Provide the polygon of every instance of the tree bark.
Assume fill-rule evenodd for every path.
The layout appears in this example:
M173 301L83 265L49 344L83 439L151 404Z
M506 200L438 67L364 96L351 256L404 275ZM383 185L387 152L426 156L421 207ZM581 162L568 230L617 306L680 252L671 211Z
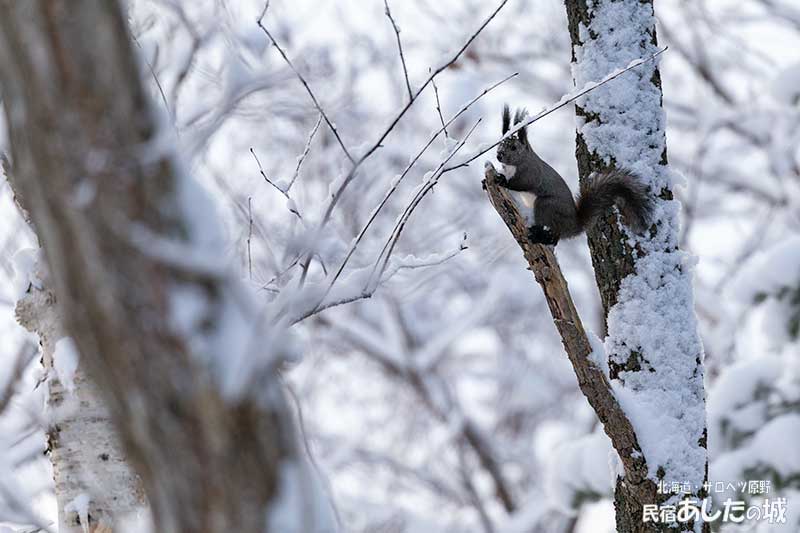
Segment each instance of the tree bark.
M121 6L113 0L43 0L24 2L2 0L0 23L0 77L12 151L14 186L22 195L45 253L66 332L74 339L90 377L98 385L132 465L141 477L152 511L157 532L263 532L278 509L272 506L282 479L297 458L295 433L277 375L278 357L246 376L255 387L225 390L229 361L263 357L271 343L258 337L257 310L226 270L209 259L203 232L215 223L203 225L187 199L198 200L196 185L181 174L165 141L142 83ZM253 342L243 342L243 335L254 335Z
M542 288L554 323L561 337L566 353L576 375L579 387L598 417L620 458L625 472L625 478L630 481L637 500L653 501L656 486L647 479L648 468L643 456L634 427L616 397L606 374L590 359L593 349L574 304L566 282L553 251L547 246L530 242L525 219L520 213L508 190L496 183L497 173L491 165L486 165L484 186L492 204L507 226L520 247L536 280Z
M647 236L633 236L620 224L617 210L611 210L587 235L605 315L611 379L630 392L639 404L656 412L659 400L665 399L658 415L672 423L659 428L660 436L649 430L647 441L671 438L670 429L680 427L686 441L665 458L665 451L643 441L643 450L648 466L646 499L642 499L640 488L619 477L616 488L617 530L622 533L660 530L665 524L642 523L643 504L675 503L677 498L657 493L655 482L691 482L693 497L706 497L702 484L707 480L707 461L702 349L694 317L689 260L678 248L679 206L672 193L673 176L667 158L661 79L656 61L631 71L575 103L577 120L576 153L580 181L589 180L594 172L622 166L633 171L647 182L656 201L655 221ZM632 60L650 56L658 50L652 0L565 0L572 50L573 73L577 87L617 68L623 68ZM633 306L638 306L645 321L641 324L631 324ZM693 530L693 522L679 524L679 531ZM642 435L642 420L633 419L635 430ZM669 332L656 343L653 332ZM681 396L683 403L666 400Z
M139 478L131 471L97 387L89 380L79 364L68 388L60 380L54 364L54 357L57 342L64 338L62 319L55 304L55 296L46 284L44 272L37 276L45 284L40 287L32 286L16 305L16 317L20 325L39 336L41 349L41 361L47 377L47 407L56 422L47 429L47 454L52 465L58 511L58 533L111 533L119 519L145 505L145 500ZM85 514L83 518L75 503L88 496ZM82 523L87 515L92 517L92 524Z

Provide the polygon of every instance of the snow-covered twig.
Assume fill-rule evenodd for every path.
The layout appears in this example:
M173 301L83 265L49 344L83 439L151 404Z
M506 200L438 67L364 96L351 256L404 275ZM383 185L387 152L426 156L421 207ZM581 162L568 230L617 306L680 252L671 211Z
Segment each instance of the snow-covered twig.
M402 270L409 270L425 268L440 265L451 259L468 248L462 239L457 248L443 254L435 254L428 258L420 258L411 257L392 263L390 267L382 270L379 278L373 282L374 268L368 266L351 273L345 281L343 287L337 287L337 291L330 291L327 285L321 289L322 297L313 294L320 290L319 286L307 286L306 291L311 294L306 300L311 302L306 308L295 312L291 323L296 324L327 309L360 300L370 298L380 286L387 282ZM303 301L301 297L296 301Z

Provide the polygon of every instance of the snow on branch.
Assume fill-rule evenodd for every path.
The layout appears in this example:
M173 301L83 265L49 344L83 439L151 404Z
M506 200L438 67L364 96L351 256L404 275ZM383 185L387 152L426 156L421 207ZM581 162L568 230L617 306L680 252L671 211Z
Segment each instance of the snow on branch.
M333 289L327 284L327 280L323 280L319 283L307 284L301 292L292 294L290 304L293 310L290 322L293 324L302 321L327 309L371 297L379 287L390 280L400 271L426 268L443 264L466 249L466 234L459 244L457 248L444 253L434 254L424 258L410 256L393 261L382 269L379 276L375 277L375 268L377 264L352 271Z
M548 115L602 86L629 71L653 60L669 48L666 47L647 57L638 59L633 61L624 68L614 70L599 80L586 83L582 88L563 95L559 101L527 119L519 122L508 130L502 137L493 143L481 145L474 153L468 155L466 159L444 169L444 173L466 166L501 143L505 139L510 138L518 132Z

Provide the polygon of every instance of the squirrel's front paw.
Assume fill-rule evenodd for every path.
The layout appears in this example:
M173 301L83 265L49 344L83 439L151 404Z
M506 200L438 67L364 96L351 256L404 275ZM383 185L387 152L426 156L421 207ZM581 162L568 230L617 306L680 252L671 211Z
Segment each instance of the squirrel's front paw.
M490 161L486 161L484 165L485 173L485 179L482 183L482 187L485 191L486 187L486 182L487 180L491 183L504 187L506 187L508 182L507 178L503 175L499 174Z
M557 235L549 227L540 225L532 225L528 230L528 238L531 242L539 244L555 246L559 240Z

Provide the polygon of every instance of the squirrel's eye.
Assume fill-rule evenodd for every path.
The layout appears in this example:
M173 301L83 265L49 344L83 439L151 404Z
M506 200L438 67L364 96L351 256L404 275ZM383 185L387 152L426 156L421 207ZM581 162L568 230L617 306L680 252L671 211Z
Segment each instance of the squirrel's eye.
M516 151L516 146L514 145L512 145L511 148L512 151Z

